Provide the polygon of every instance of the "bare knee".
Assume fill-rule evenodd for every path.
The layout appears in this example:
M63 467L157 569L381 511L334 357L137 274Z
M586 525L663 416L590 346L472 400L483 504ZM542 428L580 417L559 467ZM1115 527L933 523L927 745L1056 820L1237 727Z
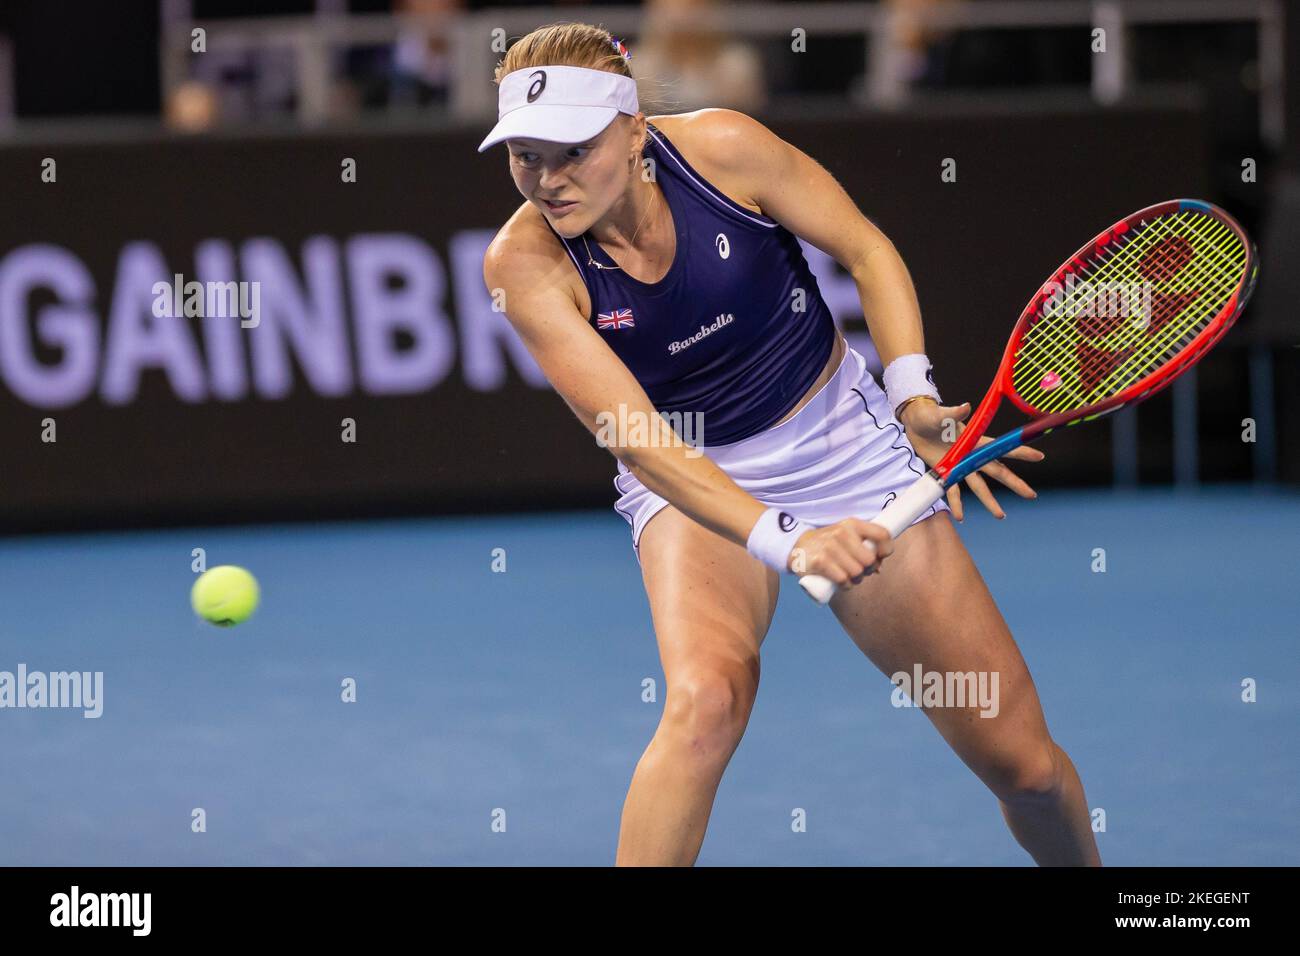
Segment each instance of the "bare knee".
M660 731L701 759L728 759L739 743L751 712L757 689L757 668L743 662L730 663L700 668L679 676L669 684Z
M1024 746L1000 759L981 777L999 799L1008 803L1031 803L1055 799L1062 790L1062 778L1061 753L1054 741L1048 740L1045 745Z

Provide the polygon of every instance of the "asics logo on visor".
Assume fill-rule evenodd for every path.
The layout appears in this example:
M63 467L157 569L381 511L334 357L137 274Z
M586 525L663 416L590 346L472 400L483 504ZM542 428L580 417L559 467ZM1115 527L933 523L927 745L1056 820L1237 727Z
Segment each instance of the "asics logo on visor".
M527 95L527 102L532 103L539 97L545 88L547 80L545 71L540 70L531 75L536 78L530 86Z

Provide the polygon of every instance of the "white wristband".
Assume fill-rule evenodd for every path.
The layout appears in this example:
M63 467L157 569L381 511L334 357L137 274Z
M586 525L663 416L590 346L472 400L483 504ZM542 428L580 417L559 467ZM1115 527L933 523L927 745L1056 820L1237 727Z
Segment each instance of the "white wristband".
M912 353L895 358L884 370L883 377L884 388L891 411L896 414L902 404L914 397L927 396L933 399L936 403L940 402L939 393L933 381L931 363L924 353Z
M769 507L760 517L750 532L747 542L747 551L780 573L789 573L788 561L798 538L811 527L788 513Z

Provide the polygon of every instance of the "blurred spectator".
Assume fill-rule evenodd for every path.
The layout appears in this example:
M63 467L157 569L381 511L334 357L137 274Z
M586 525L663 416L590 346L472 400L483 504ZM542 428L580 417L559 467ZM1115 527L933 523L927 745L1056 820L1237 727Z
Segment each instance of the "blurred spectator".
M407 106L446 105L451 77L450 36L445 33L430 33L420 30L410 30L400 37L393 50L392 81L390 104ZM465 6L464 0L396 0L395 13L449 18L461 12Z
M925 8L937 5L941 0L885 0L885 4L893 15L891 23L891 40L901 59L904 73L904 79L907 84L923 80L931 70L931 60L930 51L947 38L944 32L923 27L916 15Z
M184 132L202 132L216 125L220 111L217 93L209 84L196 80L187 80L176 87L168 96L165 106L165 122L169 127Z
M719 24L725 8L713 0L648 0L645 6L645 22L640 38L632 47L632 69L635 76L652 84L661 83L667 91L666 102L658 105L666 111L686 111L706 107L727 107L749 112L759 111L768 100L761 59L751 44L728 36L720 28L698 25L698 18L714 13L712 23Z
M392 12L398 15L422 18L426 26L405 28L393 46L353 48L347 52L346 69L360 106L369 109L443 108L449 103L452 82L451 37L442 27L464 12L469 5L463 0L393 0Z
M1091 74L1089 35L1086 27L1071 28L981 29L953 31L925 28L915 15L929 7L954 5L957 0L884 0L896 14L894 38L904 57L905 83L930 88L1087 84ZM958 0L966 5L979 0Z

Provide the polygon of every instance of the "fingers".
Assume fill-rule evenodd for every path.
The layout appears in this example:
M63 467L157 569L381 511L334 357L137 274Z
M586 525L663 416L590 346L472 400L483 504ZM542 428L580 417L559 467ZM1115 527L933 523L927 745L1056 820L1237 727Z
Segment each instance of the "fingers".
M1011 458L1019 460L1036 462L1045 459L1045 454L1041 451L1029 446L1021 445L1006 453L1002 458Z
M1027 499L1037 499L1037 493L1008 467L998 462L992 462L979 470L998 480L1018 495ZM965 481L981 503L997 518L1004 519L1005 513L998 503L984 478L977 472L966 477ZM947 500L955 520L962 522L964 517L959 486L955 484L947 490Z
M1004 519L1005 515L979 472L970 474L966 479L967 483L976 496L993 515L1000 519Z
M979 470L988 474L1010 489L1022 498L1033 499L1037 497L1037 493L1022 479L1008 467L998 462L992 462Z
M971 407L970 402L965 402L960 405L942 408L943 411L951 413L951 416L958 421L961 421L968 417L971 411Z
M859 519L851 518L819 530L816 572L832 581L842 590L857 584L880 567L880 562L893 552L894 544L887 530L881 526Z
M1037 493L1025 482L1000 460L996 460L980 468L979 471L991 476L1023 498L1034 499L1038 497ZM976 473L967 477L967 482L978 498L995 516L1001 518L1005 516L985 482ZM1006 453L1000 458L1038 462L1046 457L1041 451L1022 445ZM962 520L960 510L953 506L955 486L949 492L949 500L954 516L958 521ZM993 440L985 436L979 440L978 445L988 444Z
M1020 445L999 457L1028 461L1042 461L1046 455L1041 451L1026 445ZM991 443L993 439L983 435L976 444L980 446Z
M892 554L894 546L892 538L887 529L878 524L860 519L852 518L845 522L859 539L870 541L875 547L876 554L882 559Z

